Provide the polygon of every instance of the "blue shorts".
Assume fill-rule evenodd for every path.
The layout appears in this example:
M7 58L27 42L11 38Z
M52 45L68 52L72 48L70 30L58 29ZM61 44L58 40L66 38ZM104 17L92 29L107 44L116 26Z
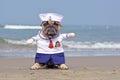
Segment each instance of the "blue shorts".
M56 65L57 64L64 64L65 62L64 52L60 53L54 54L48 54L36 53L35 60L35 62L37 62L46 64L50 61L48 60L52 60L52 63Z

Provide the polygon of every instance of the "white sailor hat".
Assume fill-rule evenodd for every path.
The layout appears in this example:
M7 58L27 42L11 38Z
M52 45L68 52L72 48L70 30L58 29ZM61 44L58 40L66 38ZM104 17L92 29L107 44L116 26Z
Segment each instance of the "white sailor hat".
M42 13L44 14L40 14L39 16L42 22L43 21L56 21L61 22L63 18L63 16L59 14L53 13Z

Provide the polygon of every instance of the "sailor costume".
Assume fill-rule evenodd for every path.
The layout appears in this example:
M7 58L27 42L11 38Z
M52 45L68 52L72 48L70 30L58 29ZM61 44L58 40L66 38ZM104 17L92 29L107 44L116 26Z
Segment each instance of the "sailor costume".
M63 39L67 39L68 38L68 34L66 33L62 34L58 34L57 37L56 37L52 39L51 40L52 40L53 48L50 48L49 45L50 41L49 39L45 37L39 32L38 35L37 35L33 37L32 38L34 42L35 40L37 47L37 49L35 59L35 64L36 62L41 63L45 63L46 64L50 61L48 60L52 60L52 63L55 64L65 64L64 49L63 48L62 41Z
M63 45L62 43L63 39L71 38L72 37L71 34L74 36L74 34L72 33L65 33L63 34L57 33L57 35L55 35L55 36L51 38L49 37L45 37L45 34L43 37L43 33L42 31L40 32L35 36L28 40L27 39L27 43L32 43L33 41L36 42L37 48L37 49L35 57L35 64L30 68L32 69L36 69L37 67L37 70L40 66L41 65L36 63L39 63L48 64L52 62L53 65L59 65L60 63L60 67L64 65L64 68L68 68L67 67L65 64L65 59ZM64 16L54 13L43 13L45 14L40 14L39 16L42 22L47 21L55 21L60 23L62 21L63 17ZM46 27L44 26L42 25L42 27Z

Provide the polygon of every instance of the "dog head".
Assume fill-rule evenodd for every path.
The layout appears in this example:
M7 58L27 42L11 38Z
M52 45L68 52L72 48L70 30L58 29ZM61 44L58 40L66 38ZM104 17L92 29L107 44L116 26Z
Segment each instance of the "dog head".
M42 32L44 36L50 39L54 38L59 34L60 28L60 22L56 21L43 21L41 25L42 27Z
M60 25L61 27L60 22L62 21L63 17L62 15L54 13L44 13L39 15L42 22L41 24L42 28L42 35L47 38L50 39L55 38L58 34L60 30Z

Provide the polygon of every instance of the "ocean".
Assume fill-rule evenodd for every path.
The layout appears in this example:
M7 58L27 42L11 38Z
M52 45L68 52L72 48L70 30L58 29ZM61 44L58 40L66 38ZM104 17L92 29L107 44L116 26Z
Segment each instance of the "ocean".
M64 40L63 43L65 52L65 56L67 57L76 56L74 57L81 56L120 56L120 26L104 25L72 25L68 26L66 25L62 25L60 33L66 33L73 32L76 34L75 38L69 39ZM14 25L0 25L0 57L34 57L36 52L36 48L35 44L29 45L25 43L25 41L33 36L37 35L38 33L41 29L41 27L39 26Z

